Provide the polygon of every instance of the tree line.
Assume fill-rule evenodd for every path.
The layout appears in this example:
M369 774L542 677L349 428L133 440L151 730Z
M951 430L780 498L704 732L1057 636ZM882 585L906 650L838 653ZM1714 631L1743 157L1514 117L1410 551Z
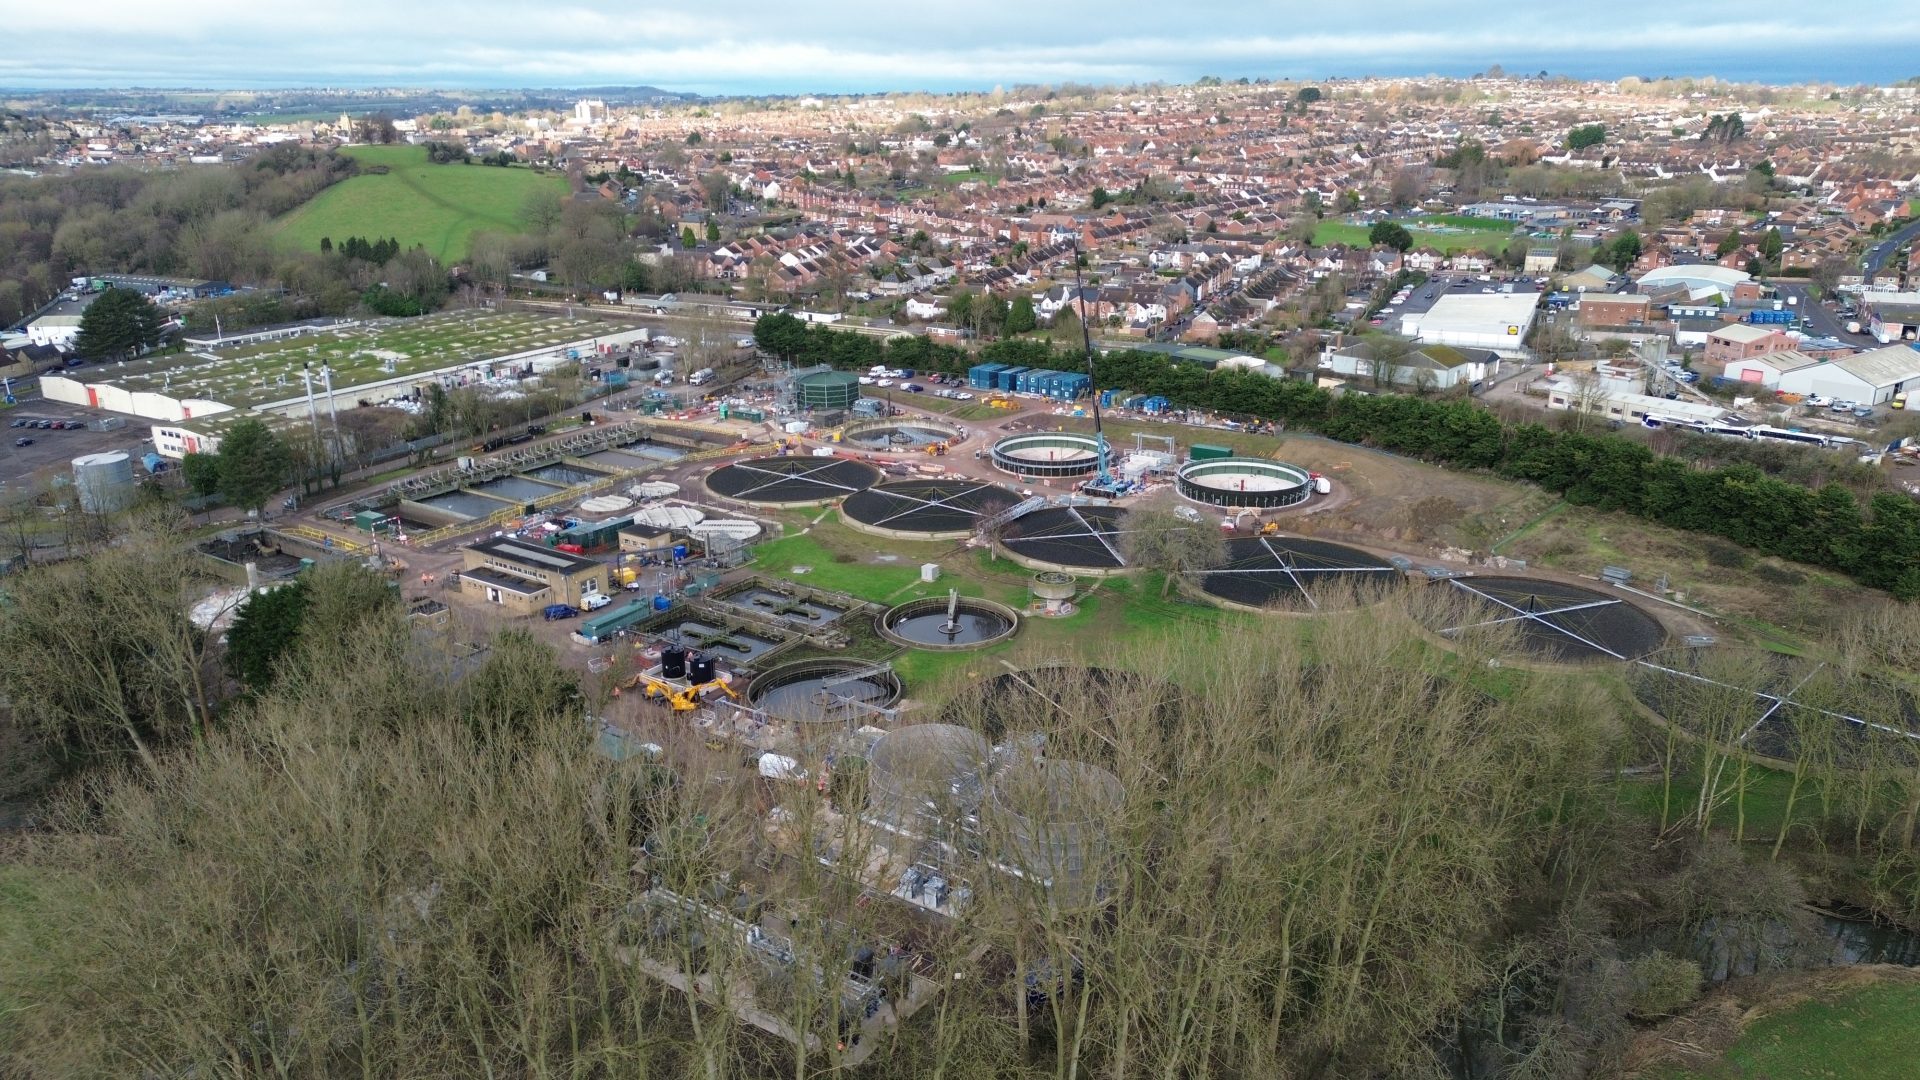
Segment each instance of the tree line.
M241 606L225 642L184 617L205 571L175 535L141 530L89 558L21 574L0 612L1 682L28 734L87 780L46 798L38 827L10 850L0 967L11 1008L0 1015L0 1065L24 1077L238 1072L296 1077L431 1075L809 1076L837 1066L830 1037L813 1049L759 1036L732 1013L746 1006L829 1037L842 1017L839 995L796 972L847 963L851 943L906 940L928 999L856 1076L1461 1076L1565 1080L1607 1072L1640 1024L1684 1007L1731 957L1762 971L1820 962L1803 891L1788 866L1725 842L1678 809L1660 821L1623 803L1611 767L1661 753L1658 738L1634 748L1609 697L1538 679L1491 694L1475 681L1515 638L1511 625L1468 635L1439 663L1418 623L1465 616L1432 590L1316 625L1311 641L1281 620L1214 634L1181 626L1103 662L1171 677L1052 678L1043 694L1005 694L955 676L926 690L946 723L1107 771L1120 783L1084 867L1101 885L1098 904L1054 903L1051 856L999 842L950 850L942 864L975 886L965 920L911 918L846 872L889 844L857 818L869 780L850 763L823 786L749 784L687 724L663 725L658 763L596 755L589 714L605 709L611 677L577 676L522 630L497 633L480 653L413 632L388 581L352 562L328 563ZM663 921L639 901L658 888L784 926L799 964L761 964L740 938ZM1007 786L979 812L988 837L1043 809L1084 811L1083 796ZM1672 743L1667 761L1718 774L1701 817L1725 823L1747 779L1736 764ZM1812 778L1801 813L1823 842L1854 828L1852 796ZM643 971L642 958L751 992L694 1002ZM1858 809L1869 846L1894 846L1912 820L1870 797ZM1874 655L1911 644L1910 620L1862 629ZM1847 781L1859 793L1893 778L1886 768Z
M1140 350L1113 350L1096 356L1095 386L1165 396L1176 406L1259 419L1448 466L1473 469L1535 484L1577 504L1626 513L1672 528L1718 536L1771 555L1841 572L1903 600L1920 599L1920 504L1899 492L1879 492L1863 508L1850 490L1832 482L1816 490L1775 478L1744 462L1704 470L1612 433L1561 432L1539 423L1508 424L1473 402L1390 395L1337 394L1308 382L1274 378L1240 369L1213 370ZM760 348L797 362L863 370L875 364L963 374L976 360L967 350L917 338L887 341L801 322L788 314L773 314L756 322L755 339ZM1081 359L1041 341L1008 341L989 345L978 360L1079 371Z
M351 236L335 245L330 237L322 237L319 246L320 251L324 254L336 251L344 257L368 262L382 266L402 251L397 238L392 238L370 241L363 237Z

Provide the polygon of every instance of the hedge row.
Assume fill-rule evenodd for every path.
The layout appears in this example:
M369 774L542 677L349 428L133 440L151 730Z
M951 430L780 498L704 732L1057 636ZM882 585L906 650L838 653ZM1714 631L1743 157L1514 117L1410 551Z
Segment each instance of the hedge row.
M1719 536L1767 554L1839 571L1906 601L1920 597L1920 503L1898 493L1877 493L1863 511L1850 491L1833 483L1816 490L1768 476L1748 463L1703 470L1617 435L1559 432L1537 423L1507 424L1472 402L1393 395L1336 395L1311 383L1273 378L1239 369L1210 370L1150 352L1119 349L1096 358L1095 385L1164 396L1178 406L1265 419L1338 440L1535 484L1576 504L1627 513L1673 528ZM797 362L863 370L877 364L959 374L976 362L1002 362L1065 369L1079 368L1080 356L1029 340L995 342L978 355L916 337L891 341L806 324L786 314L762 317L754 333L760 347Z

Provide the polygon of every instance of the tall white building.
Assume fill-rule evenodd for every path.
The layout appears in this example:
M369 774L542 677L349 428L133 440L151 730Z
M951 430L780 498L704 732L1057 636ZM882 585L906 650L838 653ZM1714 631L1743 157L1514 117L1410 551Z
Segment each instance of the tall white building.
M595 99L580 99L574 106L574 120L580 123L587 124L605 121L609 115L606 104L603 100Z

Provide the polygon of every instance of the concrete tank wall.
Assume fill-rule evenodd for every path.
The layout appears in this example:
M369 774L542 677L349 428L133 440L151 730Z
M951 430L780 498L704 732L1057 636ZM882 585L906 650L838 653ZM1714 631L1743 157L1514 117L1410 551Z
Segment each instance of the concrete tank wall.
M112 513L130 506L136 492L132 458L124 452L115 451L81 456L72 460L75 488L82 511L90 513Z

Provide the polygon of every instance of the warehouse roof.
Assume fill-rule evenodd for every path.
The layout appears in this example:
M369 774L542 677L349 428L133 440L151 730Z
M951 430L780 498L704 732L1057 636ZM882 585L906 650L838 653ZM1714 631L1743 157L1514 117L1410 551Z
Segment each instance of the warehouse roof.
M543 572L555 572L569 575L600 568L600 563L565 552L506 536L486 538L470 545L469 549Z
M1763 327L1737 323L1732 323L1712 331L1712 335L1738 344L1747 344L1758 341L1778 332L1776 328Z
M1891 386L1911 380L1920 379L1920 350L1904 345L1894 345L1834 361L1832 365L1840 367L1869 384L1878 387Z
M1525 328L1533 318L1539 295L1532 293L1487 293L1442 296L1427 312L1405 316L1402 324L1418 336L1430 336L1443 333L1468 333L1505 334L1509 327Z
M1742 271L1710 264L1688 264L1663 267L1649 271L1638 280L1639 287L1643 290L1662 285L1677 283L1693 286L1697 285L1710 286L1721 291L1730 291L1737 285L1752 280L1750 276Z
M1767 353L1733 362L1742 366L1763 366L1771 369L1778 373L1783 373L1826 362L1790 349Z

